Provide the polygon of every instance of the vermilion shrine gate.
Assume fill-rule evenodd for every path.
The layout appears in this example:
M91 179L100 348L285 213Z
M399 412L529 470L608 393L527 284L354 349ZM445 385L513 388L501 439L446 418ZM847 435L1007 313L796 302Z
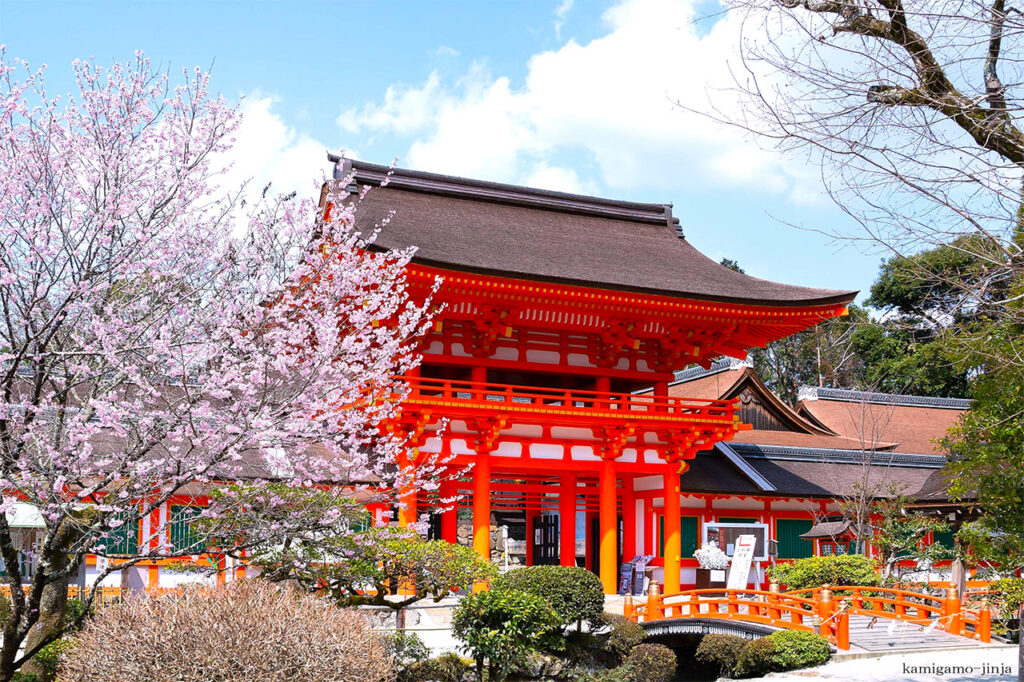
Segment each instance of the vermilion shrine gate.
M706 366L719 355L745 358L746 350L792 334L844 313L855 292L808 289L752 278L721 266L700 254L683 237L670 205L621 202L402 170L342 159L334 177L354 172L355 184L375 187L358 206L356 220L362 228L389 221L373 248L394 249L418 247L408 274L412 296L425 296L437 277L444 278L437 299L444 305L422 346L423 363L408 379L411 389L395 427L409 434L416 458L442 455L456 471L471 466L467 477L445 481L437 493L416 492L406 495L398 520L406 525L451 497L472 508L474 549L489 558L491 511L516 510L526 514L527 564L543 561L533 553L533 524L557 514L559 562L576 566L576 514L597 519L596 542L586 542L585 565L599 574L607 594L616 592L618 562L650 548L651 524L634 492L660 486L664 497L664 592L680 590L680 481L695 453L744 429L733 401L695 400L667 395L675 371L694 363ZM441 513L440 536L448 542L457 542L457 510L449 505Z

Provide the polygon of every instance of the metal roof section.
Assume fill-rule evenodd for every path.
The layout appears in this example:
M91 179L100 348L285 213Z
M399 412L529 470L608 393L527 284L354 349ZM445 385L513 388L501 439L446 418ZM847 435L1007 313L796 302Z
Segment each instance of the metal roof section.
M876 404L913 407L919 407L962 410L969 410L971 402L969 399L904 395L875 392L869 392L844 389L804 386L799 389L797 402L804 401L825 400L847 402Z
M742 457L772 460L823 462L843 464L865 464L894 465L903 467L940 469L947 464L946 456L931 454L911 454L886 451L826 449L806 448L786 446L771 446L741 443L730 443L729 447Z
M758 472L752 467L732 448L730 444L724 442L720 442L715 445L720 453L726 457L731 463L739 469L756 485L763 491L770 492L777 490L776 486Z
M709 368L705 369L699 366L690 367L675 373L675 378L669 385L674 385L713 375L724 371L754 366L750 360L740 360L732 358L725 358L714 361Z

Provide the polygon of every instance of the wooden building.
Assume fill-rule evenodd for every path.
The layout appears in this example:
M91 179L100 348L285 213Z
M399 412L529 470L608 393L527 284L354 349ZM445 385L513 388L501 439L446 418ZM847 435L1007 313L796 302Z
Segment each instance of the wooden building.
M437 277L444 279L436 298L443 304L432 332L423 341L423 363L409 381L411 392L393 428L403 430L415 448L405 466L442 457L454 473L437 492L406 490L399 518L406 525L426 512L439 512L439 535L456 542L458 508L441 502L455 497L472 510L474 548L489 557L491 513L516 513L524 516L528 563L576 564L577 519L582 517L587 529L583 563L599 574L607 593L616 592L619 562L645 551L653 554L656 515L665 591L678 591L691 548L683 541L692 535L691 508L683 498L691 476L728 489L706 466L714 459L697 455L751 428L741 420L743 401L736 396L691 395L675 373L694 363L708 368L717 356L745 357L746 349L788 336L844 312L856 292L811 289L761 280L727 269L703 256L686 241L670 205L614 201L395 169L342 159L334 177L354 176L352 191L373 187L357 208L356 223L363 230L387 221L374 249L417 249L408 273L412 295L425 295ZM738 470L730 478L750 479Z

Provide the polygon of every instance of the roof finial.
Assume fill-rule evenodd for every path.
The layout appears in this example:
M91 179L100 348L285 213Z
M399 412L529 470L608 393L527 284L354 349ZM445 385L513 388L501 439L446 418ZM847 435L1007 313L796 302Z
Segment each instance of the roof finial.
M328 161L334 164L332 178L338 180L344 179L351 173L352 169L351 159L346 158L343 151L340 155L329 152L327 155Z

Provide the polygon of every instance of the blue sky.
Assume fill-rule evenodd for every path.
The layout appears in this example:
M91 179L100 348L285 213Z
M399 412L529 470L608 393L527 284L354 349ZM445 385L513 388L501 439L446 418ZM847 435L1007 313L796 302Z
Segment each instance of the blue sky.
M48 66L47 85L51 93L71 90L70 62L77 58L126 61L139 49L155 62L174 68L213 65L212 88L241 103L246 122L235 153L238 172L286 189L307 188L326 166L325 150L346 149L363 159L421 169L633 200L673 203L689 240L709 256L733 258L756 276L810 286L867 290L881 258L834 242L817 232L853 226L820 192L819 170L800 158L782 156L672 104L706 108L709 97L723 112L742 113L742 105L713 86L723 84L738 58L738 23L727 17L711 22L698 17L716 6L708 0L624 0L601 2L550 0L435 2L61 2L0 0L0 39L9 56Z

